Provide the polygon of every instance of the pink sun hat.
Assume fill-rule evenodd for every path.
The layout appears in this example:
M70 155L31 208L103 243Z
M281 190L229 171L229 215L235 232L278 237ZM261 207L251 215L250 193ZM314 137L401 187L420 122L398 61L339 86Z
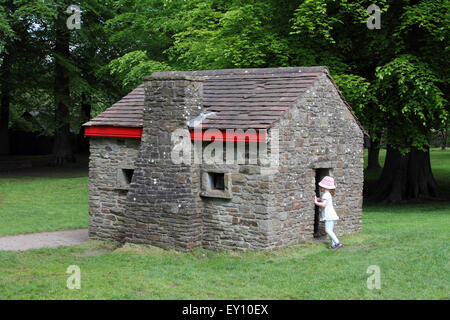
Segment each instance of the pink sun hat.
M319 183L319 187L320 186L327 189L334 189L336 188L334 183L334 179L333 178L329 176L325 176Z

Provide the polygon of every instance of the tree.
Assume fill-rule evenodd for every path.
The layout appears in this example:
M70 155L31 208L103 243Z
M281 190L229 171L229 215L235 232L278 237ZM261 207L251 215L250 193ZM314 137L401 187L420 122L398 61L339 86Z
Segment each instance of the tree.
M216 1L212 0L202 1L187 1L177 18L184 23L179 31L174 36L175 40L172 47L167 51L177 67L181 69L204 69L287 66L290 52L287 39L279 34L282 30L275 27L273 18L277 17L273 1Z
M81 129L81 124L90 118L92 109L104 109L113 102L114 94L114 88L105 76L104 68L116 54L116 48L109 43L105 28L105 22L115 16L115 10L111 7L111 3L107 1L100 1L88 0L77 3L67 1L55 3L56 14L53 20L49 20L50 29L49 36L54 66L55 131L55 138L53 152L56 157L57 164L74 160L74 152L73 137L77 134L79 150L86 150L87 144ZM68 17L66 10L68 5L78 4L81 10L81 28L70 31L66 24ZM107 95L111 94L112 98Z
M39 16L50 16L51 12L47 6L41 2L26 1L0 0L0 87L0 154L9 154L9 127L12 119L9 115L14 114L13 106L20 104L20 100L23 95L23 91L34 87L37 82L35 75L38 74L42 75L45 65L45 53L38 38L34 36L34 32L38 29L35 25L39 24Z
M356 75L367 80L372 95L377 97L378 104L368 103L358 114L367 130L375 137L385 135L388 146L384 169L379 181L374 199L396 202L407 199L432 196L436 196L436 187L429 163L429 154L428 149L430 132L434 129L438 130L444 126L448 113L448 104L443 94L448 91L448 27L448 1L411 1L407 0L377 2L381 9L381 30L368 30L365 24L369 14L365 11L367 3L363 1L339 1L323 0L311 1L305 0L297 7L293 20L293 33L305 39L314 56L326 60L332 73L344 76L341 80L341 87L355 109L366 100L357 93L361 88L361 83L346 80L345 76ZM317 47L323 51L317 54Z
M9 44L11 40L14 36L14 32L12 28L10 19L8 19L10 12L8 12L9 7L12 6L12 1L2 1L2 7L0 7L0 51L1 55L0 78L1 76L0 89L1 94L0 99L0 155L9 154L9 119L10 97L10 54L11 48Z
M174 44L173 36L182 24L182 21L176 18L186 2L182 0L165 1L161 0L153 0L137 1L121 0L114 3L116 14L105 22L104 29L109 43L115 50L109 57L108 62L102 69L103 75L110 79L120 97L127 93L138 85L142 83L142 76L149 75L154 72L174 69L166 51Z
M55 128L55 153L61 161L71 158L69 134L78 133L81 140L80 124L101 111L141 82L141 77L154 71L308 65L326 65L372 138L369 153L369 167L377 166L378 144L382 137L388 144L384 181L384 189L379 188L378 198L392 201L435 194L430 172L425 172L430 131L444 132L448 125L448 105L445 95L449 92L448 61L448 5L446 0L400 1L381 0L376 3L381 9L381 30L368 30L367 25L367 1L304 0L300 1L276 0L192 0L136 0L36 1L0 0L0 72L4 75L0 81L2 108L0 112L0 138L6 122L8 108L15 119L38 94L46 106L49 94L54 96L54 106L45 108L55 113L50 127ZM68 4L79 4L82 10L82 29L69 32L64 24L68 16L65 12ZM421 177L424 182L399 179L401 186L394 187L385 177L391 176L398 165L409 165L407 177ZM28 39L19 46L26 48L20 55L8 56L8 45L20 39ZM34 57L25 52L33 47L37 50ZM43 83L25 80L25 73L29 79L39 78ZM16 24L25 26L19 33L15 28ZM25 92L21 95L19 88L25 87ZM397 124L404 126L399 131ZM24 101L14 101L19 97Z
M126 54L119 58L112 60L108 65L111 75L117 79L121 85L121 87L128 92L142 83L142 77L153 73L153 72L170 70L170 66L163 62L155 61L149 59L145 51L137 50Z
M368 169L378 168L380 167L379 160L380 140L382 135L383 129L382 125L380 125L381 115L377 98L376 98L373 86L368 80L360 76L349 74L343 74L341 75L335 75L334 78L344 96L351 106L363 126L370 136L370 145L368 148Z
M4 54L2 60L2 64L0 70L1 83L0 116L0 155L9 154L9 130L10 96L11 89L10 76L10 58L9 54Z
M61 164L67 161L75 161L72 145L70 139L70 107L71 103L70 98L70 78L73 68L73 63L70 58L70 32L66 24L67 16L65 11L69 4L68 0L56 5L56 14L53 23L53 33L54 45L53 49L54 69L54 90L55 112L55 138L53 148L53 153L56 159L56 164Z
M79 3L81 11L82 24L79 29L71 31L71 42L70 57L76 69L71 74L70 84L71 100L71 119L70 123L72 132L77 134L76 152L87 152L89 149L89 140L84 135L84 131L81 125L89 120L97 110L103 110L114 102L120 96L116 93L122 89L114 84L106 70L106 66L119 52L118 48L113 44L108 41L108 37L105 26L106 21L115 17L117 13L111 2L104 0L86 0Z
M446 123L448 117L447 104L443 94L438 85L440 81L428 65L411 55L401 55L389 63L377 69L379 99L381 103L381 110L383 115L381 119L383 126L387 128L387 153L384 167L374 199L381 199L396 202L405 199L410 199L422 196L438 196L436 181L432 174L429 157L429 147L432 129L437 129Z
M389 51L390 59L382 64L376 69L377 83L377 95L382 106L384 120L382 124L386 127L387 152L384 169L378 183L373 199L395 202L408 199L423 197L438 196L437 187L430 166L429 152L430 136L433 130L441 130L448 120L449 106L444 93L448 93L449 86L448 67L448 43L449 27L447 22L449 9L447 1L403 1L392 4L393 8L384 19L392 33L391 37L394 41Z

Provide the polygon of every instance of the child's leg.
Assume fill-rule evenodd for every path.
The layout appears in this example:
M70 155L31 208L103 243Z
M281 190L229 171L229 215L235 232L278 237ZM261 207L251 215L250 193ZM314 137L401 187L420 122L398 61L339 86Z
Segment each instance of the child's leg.
M334 235L333 229L335 222L334 220L329 220L325 221L325 230L328 235L330 238L332 242L332 246L340 242L339 241L335 234Z

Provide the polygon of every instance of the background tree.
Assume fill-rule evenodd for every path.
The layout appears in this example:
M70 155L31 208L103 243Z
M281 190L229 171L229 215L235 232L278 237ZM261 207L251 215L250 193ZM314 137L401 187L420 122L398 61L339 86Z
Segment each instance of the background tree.
M74 157L72 145L70 138L70 109L72 103L70 97L70 83L71 75L75 66L71 60L70 51L70 32L66 24L68 17L65 10L70 4L68 0L55 4L56 12L52 30L51 35L53 39L52 57L54 62L54 85L55 117L55 138L53 148L53 153L56 158L56 162L60 164L66 161L74 161Z
M352 107L363 126L370 136L370 146L368 146L368 169L380 168L379 159L380 141L383 131L383 127L380 123L382 115L379 108L379 104L375 93L374 86L366 79L360 76L349 74L344 74L340 75L335 75L334 78L341 92Z
M117 92L119 88L115 86L105 67L111 59L118 55L118 48L109 42L105 26L106 21L115 17L116 12L111 2L107 1L91 0L86 0L79 3L81 9L82 25L79 29L71 31L71 59L76 69L71 75L70 87L71 95L71 127L73 131L77 135L76 152L87 152L89 145L89 139L84 137L84 131L81 125L89 120L96 110L101 110L115 102L118 97Z
M115 52L109 56L109 61L101 69L105 78L111 79L119 98L142 83L142 76L158 71L174 69L170 60L167 50L174 44L173 36L180 28L183 22L177 18L185 3L183 0L174 0L170 1L156 0L137 1L119 0L114 3L114 17L106 20L104 28L109 44L115 48Z
M141 77L155 71L230 68L326 65L370 135L369 167L376 167L380 140L387 144L387 155L376 198L391 201L436 195L436 187L428 164L430 137L433 132L444 132L448 126L448 23L449 11L448 0L381 0L376 3L381 9L381 29L369 30L366 24L368 17L366 1L302 0L192 0L168 0L62 1L0 0L0 63L2 104L0 114L0 138L9 126L33 127L20 116L26 110L39 110L46 125L45 133L55 134L55 153L60 161L72 158L72 136L77 133L79 141L87 142L82 136L81 124L141 83ZM69 16L65 12L69 4L81 5L82 29L69 32L64 24ZM11 48L24 48L11 59Z
M394 39L391 49L386 51L391 59L377 67L376 72L378 89L376 93L381 103L387 135L387 153L384 167L374 199L396 202L407 199L423 197L437 196L437 187L429 163L429 155L430 135L433 129L441 129L446 123L449 111L447 98L449 84L447 71L449 66L448 61L448 24L449 11L448 1L400 1L394 3L384 17L387 27L392 33L389 38Z
M448 115L448 105L444 93L448 92L448 76L444 70L448 70L448 19L448 1L386 1L378 3L382 10L380 30L368 30L365 25L368 16L364 1L345 2L320 0L318 1L302 1L297 9L293 19L293 33L307 39L313 52L320 48L324 52L312 56L325 60L334 76L340 76L341 87L354 105L365 101L363 97L353 98L362 87L360 82L343 81L353 74L367 80L370 84L371 95L377 98L378 104L372 103L358 113L371 135L378 139L382 133L386 135L388 146L384 169L374 199L396 202L412 198L436 196L436 188L429 164L429 156L428 149L430 132L434 129L442 128ZM408 170L397 169L407 165Z
M384 199L395 202L405 199L416 198L420 196L437 196L437 186L432 173L429 158L429 146L431 139L432 129L440 128L446 123L448 115L447 104L443 94L438 85L440 81L428 65L411 55L401 55L389 63L377 69L379 99L382 105L381 110L383 115L380 119L383 125L387 130L387 152L385 164L374 199Z
M0 90L1 94L0 99L0 155L9 153L9 117L10 99L11 83L10 79L11 59L11 46L12 40L15 36L14 29L14 20L9 18L9 17L15 8L12 7L12 1L8 1L2 0L0 10L0 57L1 61L0 74Z
M23 106L23 100L25 97L25 91L33 90L40 81L44 82L45 76L40 79L35 76L45 74L45 69L46 65L45 58L46 53L39 38L35 36L42 17L47 17L51 15L51 12L47 6L40 2L26 1L0 0L0 95L0 154L9 154L9 127L11 123L11 115L14 116L17 110L13 110L13 106Z

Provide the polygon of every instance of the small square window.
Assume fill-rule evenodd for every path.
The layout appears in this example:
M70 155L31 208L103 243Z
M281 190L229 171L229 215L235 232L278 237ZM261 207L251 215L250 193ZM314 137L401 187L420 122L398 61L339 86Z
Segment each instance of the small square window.
M229 172L224 172L219 169L210 169L210 170L202 172L201 179L201 191L200 195L206 197L219 198L232 199L231 188L231 178Z
M224 173L209 173L211 177L213 183L212 184L213 189L219 190L223 190L225 189L224 180Z

